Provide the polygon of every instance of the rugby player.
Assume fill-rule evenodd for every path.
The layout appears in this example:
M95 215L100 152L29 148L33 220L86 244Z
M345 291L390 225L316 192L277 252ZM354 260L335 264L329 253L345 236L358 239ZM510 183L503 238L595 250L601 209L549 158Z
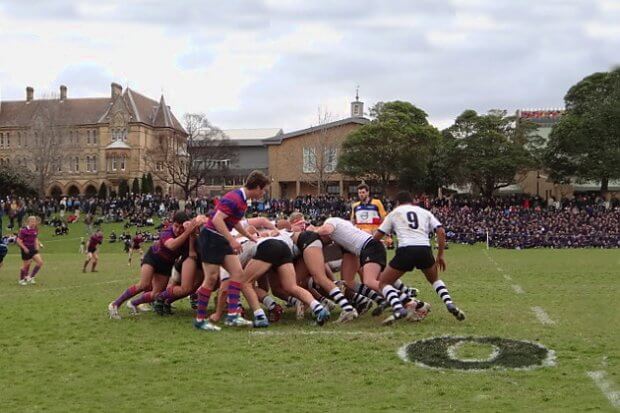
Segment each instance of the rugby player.
M375 240L380 240L384 235L396 234L398 241L398 247L394 257L380 275L379 280L379 287L393 308L398 305L398 291L391 285L405 273L416 268L421 270L430 284L444 303L448 311L460 321L465 320L465 315L453 302L445 284L439 277L438 272L447 270L444 255L446 234L445 230L435 216L429 211L413 204L413 198L409 192L404 191L397 194L396 199L397 207L387 217L373 236ZM437 236L438 246L437 258L433 257L430 241L430 237L434 232ZM423 313L429 309L417 308L418 312Z
M136 307L143 303L151 302L166 286L171 275L173 266L176 259L184 254L184 249L188 248L188 239L193 231L206 221L206 216L200 215L190 221L186 213L178 212L174 215L172 224L162 231L158 241L150 247L142 262L141 269L141 277L138 283L129 287L114 301L108 305L109 316L113 319L120 319L118 309L121 304L141 292L146 292L137 300L127 302L132 313L137 313Z
M230 234L233 228L252 241L256 241L256 237L248 233L240 222L244 217L248 200L262 198L270 182L269 178L260 171L254 171L249 174L243 187L226 193L220 200L214 210L211 217L201 230L198 240L198 250L202 263L204 275L204 282L197 291L198 301L196 316L194 326L199 329L208 330L214 330L211 323L206 320L206 311L214 283L219 276L221 266L230 274L230 278L226 293L227 305L227 316L224 324L230 326L251 326L252 322L246 320L239 315L238 308L242 287L247 294L256 294L249 284L244 285L244 273L237 253L241 252L243 246ZM259 313L260 323L264 323ZM268 323L267 319L264 315L264 321Z
M141 245L145 240L141 233L140 233L136 231L136 235L132 238L131 242L131 246L128 253L129 257L128 258L128 266L131 266L132 256L133 252L139 252L140 254L140 260L144 259L143 258L143 250L141 246Z
M38 250L44 246L39 242L38 235L38 229L39 219L34 216L29 216L26 221L26 226L20 229L16 242L21 249L22 265L20 272L19 285L36 284L35 277L43 265L43 260ZM30 266L32 261L34 261L35 265L31 273L29 273Z
M92 262L91 272L97 272L95 270L98 260L98 246L102 244L104 239L103 234L99 227L96 231L89 239L87 247L87 257L84 263L83 268L83 273L85 273L87 268L88 264Z

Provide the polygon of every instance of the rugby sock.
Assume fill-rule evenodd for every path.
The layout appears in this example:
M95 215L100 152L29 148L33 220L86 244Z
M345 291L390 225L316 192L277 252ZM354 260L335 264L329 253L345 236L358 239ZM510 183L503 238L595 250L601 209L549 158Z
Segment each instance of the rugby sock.
M442 300L446 306L450 304L452 304L452 300L447 288L442 280L436 280L432 285L433 288Z
M412 301L412 297L409 294L405 293L399 293L400 295L400 301L401 301L403 305L407 305L408 303Z
M28 269L23 268L21 269L20 270L20 280L27 278L28 273Z
M364 296L364 295L356 293L354 293L353 296L353 303L358 307L364 305L365 305L371 300Z
M257 319L262 319L266 318L266 317L265 313L263 309L259 309L254 311L254 318Z
M196 320L201 321L205 319L207 314L207 309L210 297L212 291L209 289L201 286L197 291L198 301L197 300Z
M30 276L32 278L34 278L41 268L42 267L38 265L34 265L36 266L34 267Z
M380 295L370 288L364 284L363 284L356 282L355 286L358 294L361 294L369 298L374 301L379 305L382 305L385 301L381 295Z
M414 294L415 290L415 289L406 285L405 285L400 279L391 284L402 293L406 294L410 297L413 297L417 294Z
M314 315L318 315L324 308L317 300L312 300L312 301L310 305Z
M84 262L83 271L85 271L87 267L87 266L90 261L91 260L87 260Z
M140 290L134 285L132 285L123 292L114 302L114 306L119 307L123 304L122 303L131 298L140 292Z
M352 311L353 309L352 305L350 303L346 298L339 288L338 289L337 287L332 290L329 293L330 298L340 306L343 311Z
M238 314L240 296L241 288L241 283L234 281L230 281L229 284L227 296L227 300L228 316L231 317L236 317Z
M398 290L391 285L386 285L382 291L383 294L387 299L394 312L398 311L403 309L403 306L400 300L399 296L400 294Z
M171 302L172 299L173 301L174 296L173 292L174 288L173 286L169 286L166 290L159 294L158 299L162 300L166 302Z
M276 306L277 305L274 299L269 295L266 295L262 301L263 305L269 310L273 310Z
M296 305L299 301L297 298L291 296L287 298L286 302L288 307L292 307Z
M155 300L151 291L143 293L139 298L131 301L132 305L137 307L138 305L151 302Z
M91 272L92 270L94 273L97 264L96 260L95 263L94 261L91 268Z

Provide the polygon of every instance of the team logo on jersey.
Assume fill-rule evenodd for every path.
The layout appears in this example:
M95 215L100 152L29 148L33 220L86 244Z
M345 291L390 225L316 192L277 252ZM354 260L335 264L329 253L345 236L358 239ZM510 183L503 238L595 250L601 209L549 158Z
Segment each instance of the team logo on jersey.
M399 349L398 354L405 361L414 363L422 367L438 369L448 369L467 370L471 371L493 369L506 369L527 370L542 367L555 365L555 352L540 344L521 340L506 339L497 337L463 337L445 336L416 341L405 345ZM467 352L476 354L474 356L468 355Z

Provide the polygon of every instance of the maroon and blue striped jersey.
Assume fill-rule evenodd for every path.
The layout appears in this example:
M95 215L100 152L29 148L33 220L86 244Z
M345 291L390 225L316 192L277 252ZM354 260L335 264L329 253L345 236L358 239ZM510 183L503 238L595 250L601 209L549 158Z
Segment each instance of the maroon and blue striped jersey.
M212 218L205 224L205 228L215 232L217 231L211 220L219 210L220 211L228 216L224 220L224 221L229 231L244 218L247 207L246 196L242 188L236 189L227 193L222 197L209 218Z

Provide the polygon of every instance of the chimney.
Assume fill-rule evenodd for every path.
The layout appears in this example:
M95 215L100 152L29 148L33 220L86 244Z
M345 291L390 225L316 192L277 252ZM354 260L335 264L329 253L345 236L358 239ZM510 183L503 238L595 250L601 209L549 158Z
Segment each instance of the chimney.
M26 100L29 102L33 100L34 90L32 87L28 86L26 89Z
M113 99L122 94L122 86L118 84L113 82L112 84L111 82L111 98Z
M60 100L63 101L67 99L67 88L65 85L61 85L60 88Z

